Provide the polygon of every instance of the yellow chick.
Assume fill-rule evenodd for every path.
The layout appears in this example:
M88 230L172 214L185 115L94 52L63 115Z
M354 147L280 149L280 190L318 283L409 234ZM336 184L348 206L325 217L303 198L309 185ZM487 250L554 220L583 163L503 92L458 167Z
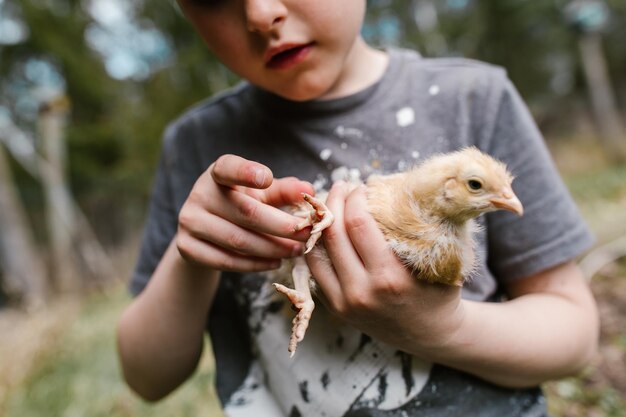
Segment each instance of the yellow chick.
M473 233L476 229L474 218L484 213L504 209L519 215L523 215L523 206L511 188L513 178L504 164L473 147L469 147L455 152L433 156L406 172L388 175L373 175L366 182L368 210L377 222L394 252L413 273L415 277L433 283L461 286L474 268L474 246ZM277 290L286 295L299 312L293 321L293 328L288 350L293 355L298 344L303 338L314 308L311 290L315 291L315 284L303 258L297 258L289 267L294 285L294 289L286 287L284 276L274 275L281 283L274 284ZM323 196L316 198L304 194L305 200L312 208L303 211L301 206L297 212L305 219L299 228L313 226L306 248L309 252L321 236L324 229L332 224L334 218L325 205Z
M416 277L427 281L460 286L473 269L474 261L474 242L472 236L476 226L473 219L481 214L502 209L523 215L523 206L511 188L513 177L507 170L505 165L471 146L456 152L434 156L407 172L385 176L371 176L367 182L368 209L379 225L394 252L410 268L415 272Z

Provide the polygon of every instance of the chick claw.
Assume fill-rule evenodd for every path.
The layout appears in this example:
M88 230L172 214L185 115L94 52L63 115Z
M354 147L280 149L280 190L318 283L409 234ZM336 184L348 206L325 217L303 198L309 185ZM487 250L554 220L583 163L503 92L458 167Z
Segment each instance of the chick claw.
M305 245L306 249L304 253L309 253L313 248L325 229L331 226L334 221L334 216L323 202L315 198L308 194L302 193L304 200L312 206L315 210L314 214L310 219L306 221L307 225L313 225L310 236Z
M273 285L277 291L285 295L291 302L298 311L292 322L293 323L292 332L289 343L288 350L290 353L290 358L294 356L298 343L303 340L305 334L309 324L315 305L309 294L308 298L304 293L287 287L281 284L275 283Z

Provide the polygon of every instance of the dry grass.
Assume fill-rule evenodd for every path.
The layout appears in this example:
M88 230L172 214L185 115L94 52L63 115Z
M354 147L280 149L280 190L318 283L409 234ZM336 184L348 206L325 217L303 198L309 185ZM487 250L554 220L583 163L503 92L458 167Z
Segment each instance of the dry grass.
M601 322L601 334L599 354L592 365L580 376L550 383L545 385L551 412L555 417L621 417L626 415L626 252L620 260L607 265L592 278L591 287L598 303ZM626 235L626 166L610 166L594 138L582 137L563 141L552 141L551 149L559 169L563 174L569 188L577 202L583 216L596 236L598 246Z
M157 404L147 404L135 396L124 383L118 364L115 345L115 329L117 320L130 299L123 286L117 285L105 292L89 296L81 301L54 304L45 313L38 313L30 317L14 313L2 318L2 322L11 327L13 340L3 337L0 341L2 384L0 402L0 417L71 417L75 416L110 417L221 416L212 386L213 366L210 350L204 355L199 369L190 381L165 400Z
M56 303L47 309L29 313L16 310L7 310L0 314L0 332L3 341L0 345L0 414L8 398L9 394L28 378L30 374L34 372L49 360L49 353L57 348L57 344L61 337L67 330L67 325L77 316L79 309L79 302L74 299L67 299Z
M597 300L601 319L601 333L599 353L590 367L580 376L546 384L546 390L552 415L559 417L623 417L626 413L626 319L626 261L621 264L615 264L603 269L592 281L592 289Z

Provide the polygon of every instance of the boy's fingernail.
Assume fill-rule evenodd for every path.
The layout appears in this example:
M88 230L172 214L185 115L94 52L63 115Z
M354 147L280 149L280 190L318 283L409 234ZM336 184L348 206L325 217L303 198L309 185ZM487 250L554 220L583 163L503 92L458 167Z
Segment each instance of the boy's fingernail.
M259 187L263 186L265 181L266 175L266 174L265 170L261 169L256 169L255 176L255 185L257 185Z
M275 262L270 263L270 265L269 269L276 269L280 268L280 267L282 263L279 259L278 261L273 261Z

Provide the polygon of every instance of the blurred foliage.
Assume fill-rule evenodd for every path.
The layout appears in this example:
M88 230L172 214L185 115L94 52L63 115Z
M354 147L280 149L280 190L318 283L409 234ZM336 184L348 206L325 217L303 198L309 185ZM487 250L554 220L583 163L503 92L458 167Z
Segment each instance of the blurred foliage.
M9 110L14 122L26 131L36 132L37 105L41 88L29 73L44 65L73 102L67 131L70 177L73 190L105 241L111 243L126 236L129 226L141 223L160 146L160 138L166 124L192 104L236 82L236 78L216 61L184 18L173 1L147 0L113 3L124 4L132 24L141 29L159 31L168 47L162 61L138 77L112 78L107 58L89 39L89 34L103 24L93 16L93 6L100 0L6 0L0 2L0 14L20 20L28 29L24 39L16 43L0 45L0 105ZM363 34L374 45L399 45L417 49L427 56L463 56L487 61L504 67L529 103L544 131L555 129L567 133L577 128L570 115L586 111L584 81L581 73L575 34L564 22L563 10L568 0L537 2L525 0L368 0L369 11ZM609 0L612 16L604 43L614 83L622 104L626 98L626 43L620 40L626 36L626 4L621 0ZM18 170L20 188L28 201L37 202L38 187Z
M47 313L47 318L30 317L23 333L32 333L29 337L38 339L39 347L31 349L32 357L27 359L34 362L29 373L20 381L13 381L4 399L0 396L0 416L13 417L36 416L145 417L186 416L222 416L213 388L212 356L209 347L203 356L197 372L190 380L165 400L153 405L146 403L133 394L125 384L118 363L115 345L115 324L129 300L125 287L117 286L108 293L93 295L80 302L80 306L68 314L63 308L51 308ZM52 332L41 332L37 322L48 319L53 316L58 323L49 325L58 328ZM29 350L27 339L20 339L22 349ZM5 369L3 361L6 357L0 359L0 369Z
M73 191L93 221L101 237L108 243L124 236L129 224L136 224L143 215L160 146L160 138L166 124L187 107L228 85L224 74L185 21L169 2L157 1L135 2L136 24L145 25L147 20L154 21L168 38L176 53L171 64L143 79L114 80L106 71L105 58L88 45L85 33L91 25L97 24L86 10L88 2L57 0L43 2L35 0L21 0L17 3L19 16L29 28L29 35L25 41L14 45L5 45L0 48L0 104L10 110L14 122L28 132L36 132L36 109L38 86L28 76L27 66L36 61L44 62L60 74L66 93L72 101L72 114L66 131L69 160L69 171ZM19 189L26 195L38 194L38 186L18 170ZM26 197L27 202L41 199Z

